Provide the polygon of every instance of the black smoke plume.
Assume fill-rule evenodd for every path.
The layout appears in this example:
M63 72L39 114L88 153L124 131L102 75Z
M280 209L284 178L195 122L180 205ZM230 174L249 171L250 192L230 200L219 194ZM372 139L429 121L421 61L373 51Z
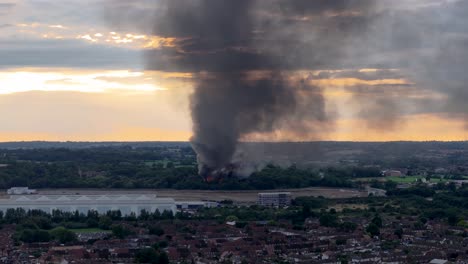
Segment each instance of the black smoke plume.
M191 142L197 152L202 175L239 173L238 165L246 162L238 156L242 141L253 134L277 134L287 130L300 135L315 135L320 138L321 128L330 126L330 109L322 94L324 88L311 85L313 78L325 79L327 74L331 74L330 79L337 77L375 80L376 84L363 84L347 88L351 94L351 108L359 112L350 117L366 120L372 128L382 128L390 133L398 132L406 116L420 114L436 114L468 122L468 95L466 70L468 66L468 2L462 0L400 1L366 0L149 0L130 1L116 0L110 5L113 27L137 31L175 39L173 46L162 46L145 52L147 70L188 72L193 74L194 91L191 97L191 111L194 135ZM381 79L405 79L407 83L399 85L378 84ZM293 78L298 71L305 72L301 78ZM366 68L376 69L376 72L360 72Z
M246 176L253 171L245 168L247 161L243 159L240 142L252 135L265 134L281 135L281 131L316 139L333 124L321 88L311 85L311 75L307 72L313 70L351 66L343 61L350 38L358 37L368 23L367 13L373 8L373 0L270 0L170 0L142 1L136 3L124 1L112 2L109 13L114 27L126 29L131 25L144 32L148 32L148 24L152 25L150 34L176 39L174 46L164 46L144 52L148 70L188 72L193 73L194 89L190 103L193 128L192 144L198 155L200 174L204 176L221 176L227 174ZM293 75L299 71L303 72L301 76Z
M155 51L148 53L150 67L157 67L165 61L178 70L194 72L195 86L191 99L191 110L193 125L192 145L198 156L199 169L200 175L207 177L218 177L227 174L239 175L238 164L233 164L233 158L242 139L252 133L265 133L272 132L292 122L299 131L314 123L326 122L325 103L320 89L309 85L305 80L294 81L287 77L283 71L290 69L288 54L293 52L287 49L273 50L262 47L268 41L260 23L267 23L266 27L271 27L271 21L257 21L258 7L257 1L249 0L202 0L188 1L173 0L160 3L160 11L154 31L160 34L181 38L178 50L173 50L168 54L163 51ZM289 41L293 41L295 36L291 35Z

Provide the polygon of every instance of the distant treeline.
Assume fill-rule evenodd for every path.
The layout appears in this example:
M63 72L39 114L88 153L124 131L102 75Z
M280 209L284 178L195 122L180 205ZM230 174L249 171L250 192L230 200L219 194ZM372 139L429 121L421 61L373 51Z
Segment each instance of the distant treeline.
M291 167L286 168L270 165L246 179L240 179L233 177L223 179L218 182L210 183L204 182L197 172L196 156L191 147L187 146L183 147L166 146L138 148L126 146L119 147L102 147L78 149L55 148L47 149L30 149L0 150L0 188L9 188L15 186L27 186L33 188L153 188L242 190L288 188L298 188L314 186L343 187L353 187L352 177L380 177L380 171L374 168L367 168L353 167L320 169Z
M267 154L275 153L270 157L289 158L292 164L298 164L287 168L270 165L246 179L226 178L214 183L206 183L197 173L196 155L188 142L172 142L168 143L146 142L128 143L110 142L100 143L21 142L0 144L0 188L8 188L14 186L28 186L32 188L153 188L247 190L257 189L298 188L314 186L341 187L355 187L356 183L351 180L358 178L380 177L380 170L388 168L406 168L410 171L430 170L441 167L456 168L460 175L465 173L468 162L468 143L464 142L402 142L378 143L328 142L291 143L244 143L246 148L256 148L261 144ZM292 154L280 155L281 151Z
M206 183L197 173L196 165L177 167L173 165L164 166L149 166L138 163L97 164L89 165L98 170L91 173L85 170L85 166L80 166L71 162L46 163L24 162L15 162L6 167L0 168L0 188L4 189L16 186L28 186L32 188L152 188L197 189L246 190L286 188L299 188L315 186L338 187L353 187L354 183L345 174L321 173L311 170L298 169L294 167L284 169L276 166L269 166L259 172L255 173L249 178L241 179L234 177L225 178L217 182Z
M452 166L467 166L468 162L468 141L448 142L429 141L425 142L398 141L394 142L346 142L318 141L316 142L278 142L274 143L264 142L260 143L254 142L242 143L241 148L245 149L244 153L248 156L249 152L260 153L270 160L300 164L326 166L332 165L379 166L386 168L428 168L432 169ZM117 151L131 149L135 150L148 149L168 149L172 150L187 149L194 155L189 142L53 142L38 141L34 142L14 142L0 143L0 150L30 150L59 149L66 150L113 149Z

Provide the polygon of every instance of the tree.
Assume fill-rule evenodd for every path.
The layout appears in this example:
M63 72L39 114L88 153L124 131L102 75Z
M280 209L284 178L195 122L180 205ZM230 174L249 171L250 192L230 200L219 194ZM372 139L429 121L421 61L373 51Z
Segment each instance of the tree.
M5 217L4 217L6 222L9 223L17 223L24 219L26 217L26 213L24 209L20 208L12 209L14 208L10 208L6 210Z
M161 218L164 219L174 219L174 215L172 211L168 210L164 210L162 214L161 213Z
M121 225L116 225L112 226L112 234L118 238L121 239L123 239L132 234L133 232L129 229Z
M163 252L160 252L158 259L158 264L169 264L169 260L168 256L166 252L162 251Z
M91 218L89 218L86 222L87 227L90 228L95 228L99 227L99 223L98 220Z
M164 240L162 242L161 240L158 244L159 248L164 248L168 247L168 242Z
M49 242L51 238L49 232L48 232L44 230L38 230L26 229L22 231L21 231L19 235L19 240L27 243L42 242Z
M326 213L326 214L321 215L319 219L320 225L328 227L336 227L338 224L338 219L336 215L334 214L330 214Z
M160 236L164 234L165 233L163 229L158 225L153 225L149 227L149 234L154 235Z
M58 227L50 231L53 238L57 240L61 243L65 244L66 243L73 242L77 240L77 237L75 233L63 227Z
M381 228L383 224L382 221L381 217L379 215L375 215L375 217L370 221L373 223L378 227Z
M372 237L380 235L380 228L375 224L371 222L366 229L366 230Z
M342 238L338 238L335 242L336 245L345 245L347 241L346 239Z
M457 224L459 220L459 217L454 213L450 212L448 215L447 220L449 224L453 226Z
M403 230L400 226L400 228L397 228L394 232L395 235L400 239L402 238L403 234Z
M98 223L99 228L106 230L110 230L112 223L112 219L108 216L101 216L99 219L99 225Z
M240 222L236 222L235 225L236 228L242 228L246 227L248 223L243 221L238 221Z
M149 219L150 217L150 213L144 209L140 211L140 215L138 216L138 220L142 220L144 221Z
M239 218L237 216L233 215L230 215L226 217L226 222L232 222L239 221Z
M105 214L113 220L121 220L122 218L122 214L120 210L113 210L109 211Z
M302 210L301 212L303 219L305 219L311 216L312 214L311 208L309 204L305 204L302 206Z
M166 168L170 169L174 168L174 163L172 162L167 162L166 164Z
M358 225L352 222L345 222L343 223L338 227L342 230L346 232L354 232L356 230L357 226Z
M135 261L138 263L146 263L159 264L159 255L155 249L153 248L146 248L139 250L135 256Z

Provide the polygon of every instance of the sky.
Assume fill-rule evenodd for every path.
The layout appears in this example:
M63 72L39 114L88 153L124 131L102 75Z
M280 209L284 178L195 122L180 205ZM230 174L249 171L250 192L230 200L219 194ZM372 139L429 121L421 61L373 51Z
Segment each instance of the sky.
M191 34L199 31L165 25L170 18L162 0L138 0L132 1L110 0L0 0L0 141L56 140L61 141L186 141L192 136L191 98L201 73L209 76L219 68L219 58L227 48L238 58L246 58L238 66L249 71L249 78L258 78L271 69L280 70L288 83L305 82L323 95L323 109L328 121L297 132L295 126L279 126L267 131L255 131L242 135L242 140L292 140L296 141L319 140L386 141L395 140L468 140L468 90L465 86L468 61L468 4L462 0L401 0L395 1L361 0L312 1L294 0L285 6L280 0L258 1L251 7L255 34L249 34L249 46L238 40L226 38L224 43L203 42L205 38ZM278 64L255 66L245 54L263 53L282 54ZM176 7L193 12L197 7L183 4ZM300 107L313 108L312 101Z

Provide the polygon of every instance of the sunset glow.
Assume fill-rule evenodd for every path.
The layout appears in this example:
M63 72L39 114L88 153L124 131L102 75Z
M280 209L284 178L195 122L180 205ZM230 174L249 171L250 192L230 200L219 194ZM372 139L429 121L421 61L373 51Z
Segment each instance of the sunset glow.
M198 77L207 78L217 69L194 69L187 65L201 65L206 62L217 64L217 54L223 52L252 54L260 51L240 45L228 47L204 47L199 36L191 36L185 32L168 32L145 22L151 20L157 7L138 1L112 13L94 0L87 4L75 1L66 4L47 0L43 7L34 1L12 0L0 7L0 81L0 103L1 117L0 141L35 140L188 140L192 133L192 115L190 111L190 102ZM409 61L416 66L399 62L414 54L429 54L434 48L414 49L379 50L364 56L362 52L338 45L333 54L325 50L314 53L308 51L287 63L298 63L281 70L281 75L300 89L302 83L316 90L304 90L298 93L304 96L320 94L324 99L324 111L330 118L329 122L320 134L290 131L284 127L274 132L248 135L247 140L342 140L365 141L408 140L467 140L466 122L463 107L455 106L457 89L442 89L447 82L460 83L458 79L443 75L430 82L428 77L435 74L419 71L424 62ZM316 14L290 15L293 22L318 24L316 34L322 34L319 21L323 17L328 20L364 16L365 12L354 10L325 10ZM405 5L394 5L395 12L414 12L440 6L439 0L429 4L418 0L411 0ZM254 82L276 74L275 70L255 66L242 75ZM262 36L262 31L255 31L259 50L274 51L283 47L267 41L271 36ZM290 33L303 42L296 47L300 50L305 43L316 43L315 35L307 33L308 27ZM391 128L380 127L380 120L388 115L396 115ZM280 19L280 14L269 10L257 15ZM140 11L151 7L155 9L146 13L131 12L132 7ZM359 49L361 38L350 44ZM79 10L84 16L75 16L75 10ZM315 59L321 63L311 64ZM141 17L141 23L135 23Z

